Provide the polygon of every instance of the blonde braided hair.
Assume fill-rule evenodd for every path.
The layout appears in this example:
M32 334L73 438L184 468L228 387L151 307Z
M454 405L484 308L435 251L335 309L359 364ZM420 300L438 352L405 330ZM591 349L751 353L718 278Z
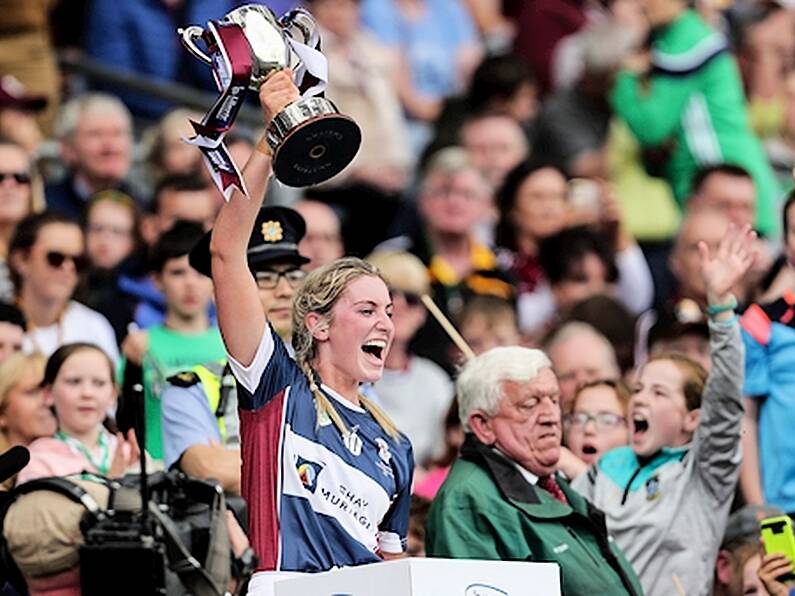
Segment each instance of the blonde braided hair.
M328 417L345 438L350 432L329 398L321 391L317 381L318 376L311 366L311 362L317 355L315 341L304 320L309 313L315 313L323 317L330 323L334 306L352 281L364 275L377 277L386 283L374 266L358 258L346 257L332 262L310 273L295 297L292 319L292 343L295 353L295 359L306 378L315 402L318 424L323 417ZM382 409L377 406L370 400L359 394L360 403L379 425L385 433L396 441L400 441L400 433L395 425Z

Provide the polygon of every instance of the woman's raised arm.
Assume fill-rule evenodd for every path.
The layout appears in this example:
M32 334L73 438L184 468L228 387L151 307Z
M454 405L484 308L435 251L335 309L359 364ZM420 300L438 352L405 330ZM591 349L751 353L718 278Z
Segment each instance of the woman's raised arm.
M215 294L219 325L227 351L233 358L245 366L251 364L265 330L266 320L259 298L256 282L248 267L246 251L255 220L263 202L271 170L271 160L269 148L263 139L252 153L242 172L249 194L248 198L235 189L230 200L223 205L214 226L210 247ZM273 74L261 85L259 96L267 126L273 116L287 105L301 97L288 69Z

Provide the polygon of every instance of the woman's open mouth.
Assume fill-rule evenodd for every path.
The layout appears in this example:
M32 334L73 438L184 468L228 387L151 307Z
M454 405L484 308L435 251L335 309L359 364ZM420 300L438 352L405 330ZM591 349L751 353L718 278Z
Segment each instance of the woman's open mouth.
M385 355L386 341L382 340L370 340L361 347L362 351L371 356L379 363L382 363Z

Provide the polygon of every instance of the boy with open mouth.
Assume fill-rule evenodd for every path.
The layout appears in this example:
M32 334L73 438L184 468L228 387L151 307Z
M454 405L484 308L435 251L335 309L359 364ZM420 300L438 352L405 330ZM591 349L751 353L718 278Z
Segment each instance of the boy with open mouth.
M680 355L659 354L639 369L629 405L630 446L615 449L602 456L594 467L574 480L572 486L606 513L608 528L637 573L647 596L665 596L683 590L689 596L711 594L711 577L739 474L744 350L735 313L736 300L730 292L754 261L753 241L756 235L747 227L741 230L731 228L712 254L704 242L699 243L700 265L707 293L712 369L709 377L700 365Z

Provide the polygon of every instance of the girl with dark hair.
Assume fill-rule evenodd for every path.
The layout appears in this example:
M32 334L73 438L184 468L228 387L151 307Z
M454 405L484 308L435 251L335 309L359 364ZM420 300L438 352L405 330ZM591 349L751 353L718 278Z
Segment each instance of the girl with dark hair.
M265 316L246 257L247 244L264 197L271 166L269 150L264 138L243 169L249 196L236 191L220 211L211 239L211 262L219 322L231 366L238 383L242 464L241 489L250 509L250 539L260 561L249 594L271 595L274 581L287 572L314 572L373 562L404 555L408 524L413 461L410 443L379 408L361 395L360 383L377 381L383 374L386 355L393 341L392 303L386 283L372 265L355 258L339 259L311 272L295 297L292 322L293 361ZM289 71L280 71L269 78L259 91L267 122L276 113L299 96ZM273 243L283 240L282 228L275 222L266 222L261 226Z
M497 196L499 214L495 242L502 250L501 258L509 264L510 270L517 280L518 294L533 292L544 276L537 258L540 241L562 230L566 226L568 205L567 196L567 181L563 173L553 166L537 162L523 162L508 174Z
M30 445L31 461L18 476L20 484L36 478L51 476L66 476L86 472L112 478L122 476L130 466L138 461L140 454L133 430L129 431L126 440L120 432L114 436L104 428L103 423L117 396L113 363L98 346L87 343L75 343L62 346L56 350L46 363L42 385L47 399L55 410L58 428L54 436L38 439Z
M519 321L522 332L539 333L555 310L555 302L548 282L551 275L540 258L540 246L566 233L566 228L579 224L587 224L595 229L591 235L600 239L606 250L615 254L614 267L618 273L607 276L618 283L617 295L632 313L638 314L648 308L653 298L653 284L650 271L640 248L624 230L619 206L610 188L599 182L590 180L568 183L562 171L551 165L537 161L528 161L521 164L509 173L497 197L500 216L496 232L496 243L501 249L497 255L501 263L517 281Z

